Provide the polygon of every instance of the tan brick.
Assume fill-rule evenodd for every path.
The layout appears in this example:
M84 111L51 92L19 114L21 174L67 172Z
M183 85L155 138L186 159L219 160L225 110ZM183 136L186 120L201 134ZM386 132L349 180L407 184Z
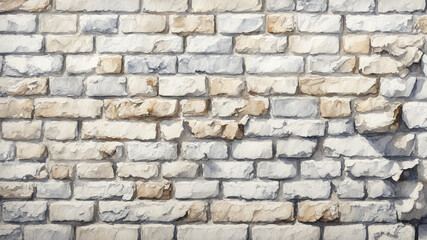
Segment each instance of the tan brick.
M10 11L19 10L31 12L39 12L50 9L50 0L4 0L0 2L0 12L6 12Z
M326 118L339 117L346 117L351 115L351 111L350 104L351 99L343 98L335 98L337 97L328 98L322 97L324 98L320 98L320 110L321 116Z
M77 121L49 121L44 123L44 134L46 138L46 139L53 140L72 140L76 138L77 130L77 125L78 125Z
M24 182L0 182L0 197L5 198L14 198L25 199L29 199L32 197L34 190L34 183Z
M0 98L0 118L31 118L32 112L34 107L33 104L33 100L29 99L4 98Z
M111 163L78 163L76 166L76 173L79 178L84 179L98 179L96 178L105 179L109 179L114 178L114 171Z
M70 53L92 52L93 48L93 36L62 36L50 35L45 37L46 52Z
M46 158L48 153L46 145L38 143L37 143L18 142L17 144L16 142L16 158L22 160L32 160L30 159L38 160Z
M306 76L299 79L300 92L312 95L325 95L329 94L348 95L364 95L378 92L377 86L376 78L371 78L359 76L353 77L335 77L313 76Z
M69 179L73 177L73 175L74 165L70 164L55 164L51 166L51 175L53 179Z
M369 53L370 49L370 40L368 36L364 35L344 35L343 38L343 48L345 52L350 53Z
M46 117L50 118L54 117L69 118L98 118L101 114L101 110L103 103L101 100L87 99L56 98L55 98L40 98L35 100L35 117Z
M193 116L203 116L207 114L208 110L208 100L202 99L185 99L181 101L181 106L182 112L184 115Z
M172 33L181 33L185 34L198 33L214 33L215 31L214 16L210 15L175 15L170 17L170 29Z
M117 74L122 72L122 56L118 56L120 55L116 56L103 56L99 58L98 67L97 65L96 72L98 74Z
M175 116L177 113L177 100L169 99L107 99L109 100L104 100L105 104L105 114L107 118L114 119L126 119L130 118L153 117L166 117Z
M324 222L333 221L339 218L338 203L329 201L304 201L298 203L298 222L315 222L319 221Z
M238 78L213 77L209 79L209 94L214 96L219 95L223 95L238 96L244 89L244 84L242 79Z
M137 197L140 199L170 199L172 196L172 184L169 182L163 181L165 182L146 182L138 183L137 186Z
M120 17L121 25L121 31L124 33L134 33L138 32L143 33L152 33L163 32L166 28L166 16L157 15L151 14L147 14L145 15L123 15Z
M39 16L39 26L40 32L47 33L67 33L76 32L77 30L77 15L54 14L44 14Z
M1 94L21 96L34 95L41 95L47 93L47 78L0 78L0 92Z
M272 15L267 15L267 31L271 33L282 33L293 32L295 29L294 15L290 14L270 14Z

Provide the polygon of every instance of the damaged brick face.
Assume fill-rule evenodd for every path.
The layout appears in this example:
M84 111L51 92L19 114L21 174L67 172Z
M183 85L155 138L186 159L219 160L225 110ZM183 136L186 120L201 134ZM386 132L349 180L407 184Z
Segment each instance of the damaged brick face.
M0 0L0 239L105 240L182 240L193 239L222 240L269 239L322 240L427 239L427 38L426 0Z

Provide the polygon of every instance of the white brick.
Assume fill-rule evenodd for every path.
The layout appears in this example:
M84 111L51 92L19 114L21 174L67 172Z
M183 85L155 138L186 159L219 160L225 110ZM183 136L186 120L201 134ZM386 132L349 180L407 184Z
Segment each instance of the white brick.
M146 15L121 15L120 20L121 31L124 33L135 33L139 32L144 33L148 33L163 32L166 27L166 17L160 15L148 14Z
M268 161L262 162L258 162L257 167L257 174L259 178L278 179L286 179L293 178L297 175L296 163L292 161L287 162L282 160L278 160L272 162Z
M243 58L238 56L227 56L209 55L205 56L197 55L186 55L178 57L178 69L179 73L193 73L222 74L227 74L234 75L243 73Z
M64 221L85 222L89 222L93 220L94 214L94 202L86 201L57 201L49 204L49 217L50 221Z
M331 184L329 181L315 180L299 180L301 181L285 182L283 184L283 195L285 199L307 199L305 198L314 199L326 199L330 197L331 191Z
M40 24L39 28L40 32L45 33L69 33L76 32L77 30L77 15L54 14L53 14L43 14L39 16L39 24Z
M31 33L36 31L37 30L36 26L36 15L28 14L4 14L0 16L0 32L8 32L27 33Z
M294 10L295 6L295 5L293 0L267 0L266 2L267 8L268 10L273 11L285 11Z
M1 35L0 38L0 53L35 53L40 52L42 47L43 37L40 35L33 35L29 36L21 35Z
M249 200L258 199L256 200L274 199L277 197L279 188L279 182L275 181L242 181L238 182L223 182L223 193L225 197L230 198L241 198Z
M15 180L38 179L44 179L48 177L48 173L45 164L39 163L4 163L0 164L0 179Z
M225 142L213 141L207 142L183 142L182 145L183 158L186 159L193 160L216 159L228 159L227 146Z
M200 199L211 198L215 197L219 195L219 182L217 181L179 181L174 184L175 190L175 198L178 199Z
M341 16L339 15L324 15L304 14L300 14L299 13L297 23L298 29L300 32L304 32L327 33L336 33L340 32L341 28Z
M251 77L246 77L246 85L248 93L254 93L262 95L285 94L295 94L297 89L298 83L298 79L295 77L255 77L249 76Z
M233 48L232 43L232 38L228 36L214 35L216 36L203 36L187 36L187 44L186 49L188 53L197 53L216 54L220 54L231 53Z
M216 224L212 225L182 225L177 227L177 240L198 240L202 235L205 240L243 240L247 239L247 232L248 226L243 224L239 225L227 225Z
M35 76L44 74L53 73L61 71L62 67L63 57L59 55L30 56L29 55L13 56L9 55L5 57L4 73L8 76Z
M354 15L350 15L346 16L346 26L350 31L354 32L358 31L371 32L411 32L413 27L413 19L411 15L402 15L395 14L391 15L378 15L372 16Z
M157 240L173 240L174 238L175 227L174 225L158 224L143 224L141 227L141 240L152 240L153 236L155 236Z
M333 12L373 12L375 8L375 1L373 0L330 0L329 3L330 10Z
M288 139L277 141L277 146L276 150L278 158L302 158L311 157L313 154L317 145L317 140L315 139L292 138L291 138L286 138Z
M131 142L127 144L128 146L128 155L129 159L136 161L145 160L149 161L156 160L175 160L177 157L177 144L169 142Z
M70 140L75 139L77 132L77 122L75 121L49 121L44 123L44 130L45 138L51 140Z
M355 225L335 226L326 226L324 230L323 240L346 240L350 239L355 240L365 240L366 238L366 228L364 225L360 224Z
M316 98L304 97L289 97L285 98L276 98L272 100L272 115L278 117L297 117L301 118L308 117L313 117L317 116L319 110L318 101Z
M339 36L332 36L310 35L294 35L289 37L289 50L294 53L301 54L321 54L321 53L325 54L329 53L330 54L334 54L339 52Z
M127 95L126 90L126 78L124 77L106 77L96 76L92 76L87 78L86 79L86 94L89 96L123 96Z
M194 12L243 12L256 11L260 11L262 6L262 0L237 0L232 2L225 0L214 0L210 1L202 0L193 0L192 3L192 8Z
M118 16L116 15L81 15L79 18L79 23L81 31L90 33L94 32L103 33L116 33L117 31L117 22Z
M86 200L91 199L95 200L100 199L111 199L132 200L134 193L134 182L125 181L121 182L109 181L83 182L79 181L74 183L74 198L80 200Z
M183 12L187 10L188 6L187 0L165 0L160 3L156 0L147 0L143 1L143 9L144 11L153 12Z
M71 1L65 0L56 0L56 10L63 11L86 11L90 12L95 11L95 12L104 11L113 11L130 12L134 12L140 9L140 0L125 0L118 2L114 0L94 0L90 1L82 0Z
M185 161L176 161L174 162L166 162L162 164L162 174L164 178L193 178L197 177L198 173L199 165L196 163Z
M181 76L175 77L159 77L159 95L164 96L200 96L206 94L206 82L205 77L201 76Z
M61 181L50 181L46 182L37 182L36 185L37 193L36 191L36 196L37 198L58 199L62 199L69 198L71 195L71 190L70 183Z
M424 11L426 6L426 2L423 0L407 0L395 1L379 0L378 3L378 12L380 13L395 12L409 12L420 11Z
M132 34L127 35L115 36L100 36L96 37L96 49L101 53L124 53L128 52L139 53L178 53L183 51L183 38L178 36L172 35L154 35Z
M232 143L232 152L233 158L238 159L269 159L273 157L272 141L237 141L237 140Z
M68 225L46 224L42 225L30 225L24 226L24 237L30 239L36 240L53 239L62 239L67 240L72 239L72 226Z
M177 72L176 65L177 60L175 56L126 56L124 64L125 66L125 73L138 73L142 74L157 73L161 75L164 74L174 74Z
M321 234L320 227L303 224L296 224L291 226L281 225L257 225L252 228L252 240L259 240L268 239L272 240L291 239L317 240L321 239Z
M265 23L264 16L259 14L222 14L217 16L217 31L220 33L234 34L243 33L251 33L260 32L264 31L265 27Z
M339 161L329 160L324 159L320 160L310 160L301 162L301 175L302 177L311 179L312 178L332 178L341 176L341 162Z
M247 56L245 58L246 72L253 74L264 74L273 73L277 74L282 73L300 73L304 71L304 58L299 56Z
M327 1L325 0L297 0L296 10L298 11L317 12L322 12L326 10L327 6Z
M234 178L249 179L253 177L253 170L254 172L253 162L229 161L209 161L203 165L203 176L206 178Z

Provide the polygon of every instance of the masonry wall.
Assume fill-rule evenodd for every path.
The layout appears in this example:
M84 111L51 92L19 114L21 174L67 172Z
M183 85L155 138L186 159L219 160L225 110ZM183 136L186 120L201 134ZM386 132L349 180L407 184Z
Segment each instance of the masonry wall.
M196 239L214 240L267 239L359 240L370 239L427 239L427 171L427 91L425 46L427 29L426 1L418 0L1 0L0 5L0 203L1 207L0 239L59 239L145 240Z

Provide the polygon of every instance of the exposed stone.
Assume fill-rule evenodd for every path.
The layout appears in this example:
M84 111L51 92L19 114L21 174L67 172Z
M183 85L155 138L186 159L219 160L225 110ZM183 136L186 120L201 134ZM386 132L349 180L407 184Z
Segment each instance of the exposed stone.
M295 29L294 15L290 14L269 14L266 19L267 23L266 22L267 27L267 31L271 33L282 33L293 32ZM280 1L283 2L292 2L288 0L284 0L286 1ZM277 2L279 1L275 0L273 0Z
M195 178L198 174L199 165L195 163L186 161L178 161L174 162L167 162L162 164L162 176L165 178Z
M170 199L172 196L172 185L171 183L166 181L161 181L163 182L145 182L137 183L137 198L142 199Z
M328 201L304 201L298 203L298 222L315 222L319 221L324 222L333 221L339 219L338 204L334 202Z
M25 202L13 201L11 202L4 202L2 205L2 216L4 221L9 222L38 222L45 221L46 219L47 205L47 201L39 201Z
M212 55L209 56L201 55L184 56L178 56L178 72L187 74L192 73L222 74L226 74L235 75L243 73L243 58L239 56L235 56L227 55L224 56Z
M276 160L278 161L268 162L269 161L262 162L258 162L257 165L257 175L259 178L278 179L285 179L294 178L296 175L297 170L296 169L296 164L293 162L288 162L281 160Z
M182 142L182 148L183 158L186 159L193 160L216 159L226 159L228 156L227 150L227 146L225 142L215 141L210 141L208 142Z
M363 181L357 181L353 180L350 178L345 178L345 179L337 184L335 184L337 189L337 193L339 198L363 198L365 195L365 182Z
M336 77L314 76L306 76L299 79L300 92L312 95L325 95L329 94L350 95L364 95L377 92L376 78L360 77L362 76L354 77Z
M297 117L301 118L308 117L313 117L317 116L319 109L318 105L318 101L316 98L304 97L288 97L286 98L278 98L272 99L272 115L278 117Z
M246 72L253 74L261 74L276 73L274 74L283 73L299 73L304 71L304 59L300 56L276 56L272 55L272 56L266 55L268 56L246 56L245 58Z
M395 210L393 204L387 201L375 201L377 202L369 201L363 201L358 202L342 202L339 204L340 220L342 222L356 222L360 223L367 222L395 222L397 218Z
M326 10L327 6L327 1L325 0L297 0L296 10L298 11L317 12L322 12Z
M336 56L328 55L324 56L320 55L321 56L308 56L308 72L317 73L332 73L336 72L341 73L348 73L355 72L356 62L356 57L344 56Z
M232 78L216 77L213 77L209 78L209 94L214 96L218 95L222 95L237 96L244 90L244 82L239 78Z
M387 225L381 224L372 225L368 226L368 239L371 240L386 237L390 239L414 239L415 237L415 230L414 226L410 224L406 224L398 223L399 224Z
M50 1L48 0L29 0L17 1L11 0L2 1L0 5L0 12L6 12L18 10L26 11L31 12L41 12L49 9L50 7Z
M277 181L255 181L251 182L243 181L241 182L223 182L223 193L225 197L230 198L241 198L249 200L258 199L258 200L269 199L274 199L278 196L279 184Z
M208 110L208 105L207 100L201 99L185 99L181 101L181 110L184 115L193 116L202 116L207 114Z
M89 178L114 178L114 171L111 163L78 163L76 166L76 174L79 178L84 179Z
M46 145L37 143L17 142L19 143L16 143L16 158L20 160L41 160L46 158L48 153Z
M283 194L284 198L288 200L293 199L304 199L308 198L313 199L326 199L330 197L331 191L331 184L329 181L315 180L302 180L298 181L289 181L283 183Z
M152 178L157 176L159 172L159 164L157 163L132 163L128 162L130 163L117 163L117 174L119 177L126 178L132 177L137 178L142 178L147 179Z
M316 226L313 226L305 224L283 225L276 225L270 224L272 225L255 225L252 229L252 239L255 240L269 239L272 240L279 240L283 238L288 239L297 239L316 240L321 238L321 234L320 227Z
M246 84L248 93L253 93L261 95L286 94L295 94L298 84L298 79L295 77L251 77L246 77Z
M217 30L219 33L232 34L247 33L251 33L262 32L265 28L264 16L260 14L240 14L236 15L230 14L222 14L217 16L216 23Z
M213 15L173 15L169 17L170 31L173 33L191 34L194 33L203 33L205 34L210 33L214 33L215 30L214 17Z
M34 190L34 183L13 182L0 182L0 196L5 199L13 198L22 199L29 199L32 197Z
M105 114L107 118L114 119L127 119L132 118L155 117L168 117L175 116L177 112L177 100L156 98L150 99L143 99L134 98L130 99L112 99L104 100Z
M114 240L118 240L123 238L131 240L138 240L138 234L139 226L127 225L120 224L120 225L96 224L87 226L78 226L76 229L76 239L80 240L87 239L95 239Z
M259 0L240 0L232 2L221 0L214 0L207 3L203 0L195 0L192 4L192 8L194 12L235 12L260 11L263 3Z
M53 14L44 14L39 16L39 21L40 27L39 25L40 32L45 33L72 33L77 31L77 15Z
M95 32L100 33L117 33L117 22L118 16L116 15L88 15L84 14L86 15L80 15L79 18L79 23L81 31L91 33Z
M175 226L171 224L144 224L142 225L141 226L141 240L151 240L153 236L155 236L160 240L173 240L175 231Z
M217 181L179 181L174 184L175 190L175 198L178 199L196 199L213 198L218 196L219 194L219 182Z
M331 0L329 3L330 10L333 12L373 12L375 8L375 1L373 0Z
M21 99L6 97L8 98L0 98L0 118L31 118L32 116L32 112L34 108L33 105L33 100L29 99Z
M253 162L229 161L209 161L203 165L203 176L206 178L230 178L247 179L251 179L254 175L253 170L254 172Z
M336 33L340 31L341 29L341 16L339 15L325 15L299 14L297 17L297 22L298 30L301 32L305 32L326 33Z
M350 31L354 32L358 31L373 32L408 32L412 31L413 24L413 19L411 15L402 15L395 14L391 15L350 15L346 16L346 26Z
M332 178L341 176L341 162L332 160L322 159L324 160L310 160L301 162L301 176L305 178Z
M367 233L366 228L364 225L360 224L353 224L355 225L335 226L325 226L323 236L324 240L343 240L347 239L358 240L365 240L366 238Z
M320 115L325 118L338 117L347 117L351 115L350 100L352 99L343 98L339 98L335 97L329 98L322 97L321 99L320 97Z
M278 140L276 149L277 157L282 158L300 158L311 157L313 154L317 145L317 140L315 139L292 138L291 138L288 138L284 140Z
M207 203L200 201L182 201L170 200L161 202L157 201L139 201L129 202L107 201L101 201L99 204L99 212L101 221L108 222L122 221L125 222L137 222L135 221L144 222L171 222L175 221L184 222L207 221L207 217L206 213L207 207Z
M124 33L134 33L138 32L145 33L152 33L163 32L166 27L166 16L157 15L151 14L145 15L121 15L120 20L121 31Z
M200 35L198 36L187 36L187 42L186 51L189 53L195 53L216 54L220 54L231 53L233 48L232 38L227 36L206 36Z
M237 139L241 139L243 134L242 131L241 126L238 122L231 120L204 120L200 121L194 120L188 120L187 123L189 127L191 132L195 135L196 138L215 138L219 137L230 140Z
M83 139L95 139L118 140L124 139L131 140L150 140L156 138L156 123L136 122L131 122L117 121L113 122L102 120L97 121L83 122L81 129L81 134Z
M89 99L80 99L58 98L37 98L34 103L35 115L37 117L52 118L56 117L71 118L98 118L101 114L101 110L103 103L101 100Z
M177 144L169 142L128 142L127 145L128 155L129 159L136 161L143 161L164 160L175 160L177 157Z
M200 238L200 236L204 236L204 239L208 240L227 239L243 240L247 239L247 235L248 227L247 225L228 225L217 224L213 225L182 225L177 227L177 240L196 240Z
M71 196L71 190L70 183L59 181L51 181L47 182L40 182L36 183L36 187L37 191L36 196L38 198L59 199L63 199L68 198Z
M74 198L78 200L86 200L111 199L132 200L134 193L134 182L121 182L107 181L85 182L79 181L74 183Z
M49 217L50 221L59 222L63 221L84 222L89 222L93 220L94 214L94 202L88 201L56 201L49 204Z
M410 102L403 104L402 112L402 116L403 120L408 127L409 128L427 128L427 103L421 102Z
M46 121L48 122L44 122L44 132L45 138L49 139L50 140L71 140L76 138L77 132L77 125L78 125L77 121Z
M308 35L293 35L289 37L289 48L291 52L299 54L336 54L339 50L339 38L335 36Z
M247 202L234 200L230 201L215 201L211 203L211 213L213 222L231 222L235 223L240 222L268 222L287 221L291 221L294 219L293 212L293 203L287 202L270 202L266 201L252 202Z
M287 45L287 37L279 37L267 35L266 36L260 35L242 35L235 38L236 43L235 44L235 51L241 53L283 53Z
M160 77L159 82L159 95L164 96L200 96L206 94L206 88L205 77L200 76L196 76L192 77Z
M45 179L48 177L48 173L46 169L45 164L39 163L16 163L10 162L8 163L1 163L0 166L0 179L15 180L41 179Z

